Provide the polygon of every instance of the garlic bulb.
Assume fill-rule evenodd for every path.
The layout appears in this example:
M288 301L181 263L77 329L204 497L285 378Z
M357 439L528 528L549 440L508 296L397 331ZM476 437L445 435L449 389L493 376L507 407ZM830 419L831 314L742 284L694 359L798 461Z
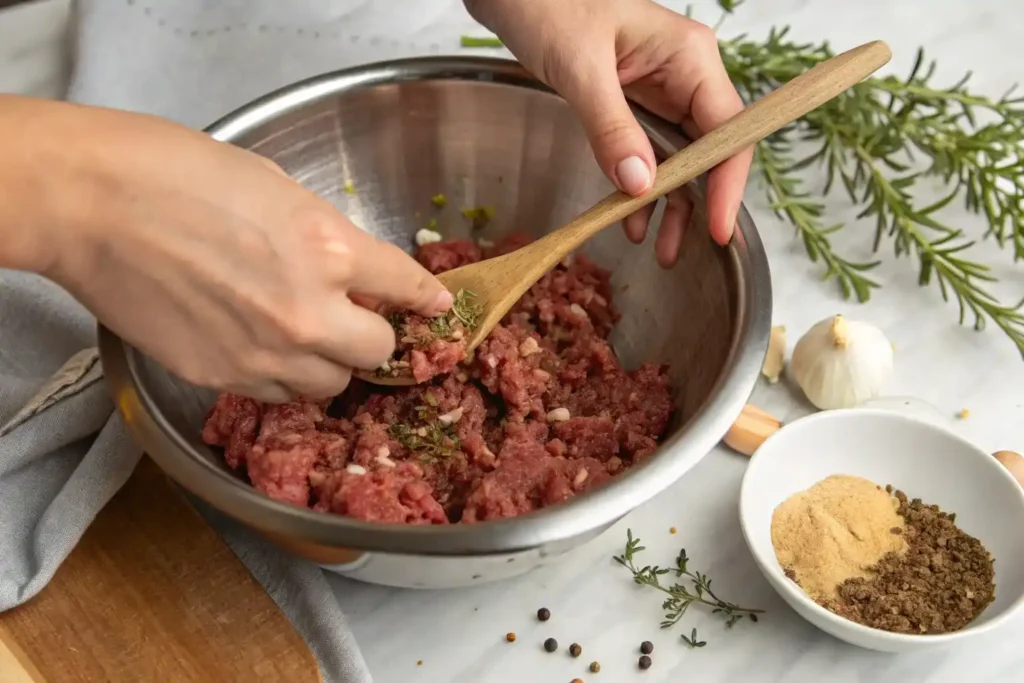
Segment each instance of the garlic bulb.
M892 345L878 328L868 323L848 320L839 314L813 325L796 344L790 363L791 375L813 405L822 410L853 407L881 395L892 376L893 368L893 354Z

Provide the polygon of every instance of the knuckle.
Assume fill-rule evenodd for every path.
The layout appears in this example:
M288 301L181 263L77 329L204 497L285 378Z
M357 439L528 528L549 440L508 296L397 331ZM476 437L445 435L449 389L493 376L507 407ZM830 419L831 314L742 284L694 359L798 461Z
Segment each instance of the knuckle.
M399 289L399 299L396 303L405 307L414 308L429 305L431 296L435 289L433 276L419 264L415 264L412 268L407 284ZM394 259L411 259L407 253L396 245L389 243L384 243L384 250L385 258Z
M572 77L580 71L575 67L580 63L581 55L579 46L575 44L566 44L562 41L552 41L548 40L543 43L552 47L543 51L541 55L538 75L543 81L566 97L571 97L573 89L570 84Z
M256 155L262 165L271 171L279 175L287 177L287 173L281 166L269 158L258 155Z
M621 142L633 137L635 130L635 122L626 120L613 116L602 116L600 125L593 133L593 142L596 146L605 147L612 147Z
M303 249L315 258L327 260L332 279L339 279L344 282L351 278L356 264L356 252L351 235L347 233L343 219L338 214L319 207L303 209L295 216L294 227L302 241Z
M323 322L321 312L300 310L282 321L283 332L285 340L293 346L301 348L315 348L324 345L327 340L327 332Z
M252 349L247 352L240 354L236 357L235 369L236 381L250 382L255 381L262 381L279 377L283 365L280 360L270 353L262 349Z
M689 26L690 38L699 49L706 52L713 52L717 57L719 49L718 39L714 30L705 24L695 21L691 21Z
M357 259L356 250L349 240L339 238L331 241L326 250L330 255L330 269L336 279L342 282L348 282L352 280L356 270Z

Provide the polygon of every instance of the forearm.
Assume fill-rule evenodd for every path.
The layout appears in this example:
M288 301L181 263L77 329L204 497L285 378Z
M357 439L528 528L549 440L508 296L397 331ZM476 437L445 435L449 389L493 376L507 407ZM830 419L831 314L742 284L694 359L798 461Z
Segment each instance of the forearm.
M82 139L88 136L78 113L84 109L64 103L5 95L0 95L0 267L23 270L46 274L53 268L61 250L73 245L75 226L85 219L92 208L88 199L89 193L84 186L82 168L88 163L83 157Z

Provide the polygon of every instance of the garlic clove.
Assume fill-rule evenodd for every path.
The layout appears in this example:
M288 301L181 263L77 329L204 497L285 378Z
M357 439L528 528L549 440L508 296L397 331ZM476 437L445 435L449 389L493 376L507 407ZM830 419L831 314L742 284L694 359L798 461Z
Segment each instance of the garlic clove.
M849 320L841 315L835 315L812 326L797 342L790 361L790 371L794 379L812 404L822 410L854 407L881 395L891 379L893 371L893 353L891 344L877 327L866 322Z
M777 383L785 364L786 336L786 330L785 326L773 326L771 330L768 348L764 363L762 369L762 374L771 385Z
M723 438L723 443L730 448L744 455L751 456L760 447L763 442L781 427L781 421L759 408L748 404L744 407L739 416Z

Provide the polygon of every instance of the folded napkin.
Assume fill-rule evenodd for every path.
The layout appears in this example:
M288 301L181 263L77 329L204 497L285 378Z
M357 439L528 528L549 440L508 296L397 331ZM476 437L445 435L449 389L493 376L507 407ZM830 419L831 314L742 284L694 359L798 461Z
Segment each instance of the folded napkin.
M288 0L78 0L74 14L75 63L68 98L75 101L158 114L200 129L256 96L305 77L358 63L456 49L458 35L473 26L458 0ZM68 295L41 277L0 270L0 611L29 600L46 585L96 514L126 480L142 455L132 442L109 397L95 347L95 321ZM197 507L263 585L309 643L328 683L364 683L373 680L319 567L287 556L197 501Z

